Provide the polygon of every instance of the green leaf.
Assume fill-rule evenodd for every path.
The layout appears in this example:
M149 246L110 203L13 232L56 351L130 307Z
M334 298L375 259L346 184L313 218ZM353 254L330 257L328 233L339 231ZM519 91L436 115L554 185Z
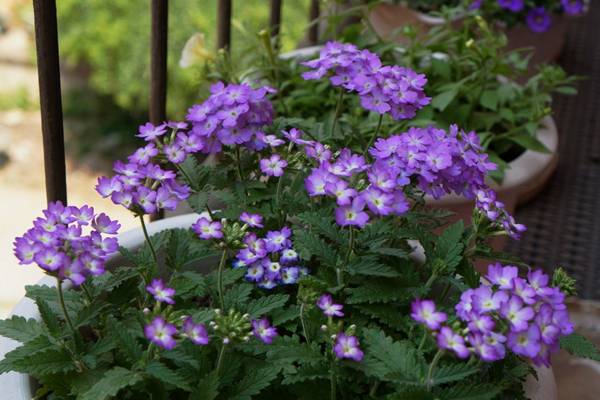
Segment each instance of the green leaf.
M225 292L224 297L225 310L232 309L240 309L243 305L247 303L253 289L254 285L247 283L243 283L235 285Z
M228 397L228 399L235 400L250 400L254 396L261 392L265 388L277 377L281 368L280 366L268 365L264 365L264 366L248 370L240 382L236 386L233 391Z
M292 363L307 364L314 364L323 360L323 356L318 345L314 343L309 344L305 343L300 343L298 336L278 337L272 344L268 346L267 353L267 358L270 363L286 366Z
M303 230L294 230L293 238L294 244L302 259L309 260L314 256L320 260L324 264L331 267L336 267L339 258L337 251L314 233Z
M560 347L576 357L584 358L588 358L596 361L600 361L600 352L597 346L581 335L574 333L573 334L566 336L560 338Z
M484 107L490 110L495 111L497 110L498 104L498 96L496 91L492 90L484 90L480 98L480 104Z
M142 374L117 366L108 371L87 391L83 395L79 397L79 400L103 400L108 399L117 395L119 391L127 387L134 385L143 379Z
M249 301L244 308L246 313L250 314L251 318L257 318L267 314L272 311L283 308L290 296L286 294L274 294Z
M491 384L464 384L449 387L437 392L438 394L437 398L444 400L489 400L496 399L501 390L497 385Z
M453 270L460 262L462 258L462 253L464 246L462 243L462 236L464 232L464 224L462 219L445 229L443 233L437 238L435 248L435 257L442 259L446 264L450 268Z
M527 149L543 153L547 153L548 154L552 152L541 142L537 138L533 136L526 135L521 133L522 134L515 134L507 137L512 141Z
M180 270L190 258L190 247L193 237L193 233L188 229L173 229L171 233L168 243L166 254L166 264L173 270Z
M348 236L347 232L340 229L338 227L333 221L331 217L332 213L330 209L328 208L323 210L314 212L312 211L298 214L298 218L303 224L308 226L312 230L328 239L341 245L347 246L348 240Z
M212 400L216 399L219 394L219 377L215 370L207 375L205 377L201 378L195 391L190 395L190 400Z
M50 287L46 285L34 285L25 287L27 297L35 301L38 298L40 298L48 303L53 312L61 315L62 311L57 299L57 289L54 287ZM64 295L65 305L70 315L76 315L82 307L82 304L79 297L79 294L72 290L65 290Z
M35 301L41 316L43 322L46 327L51 335L55 337L59 336L61 330L57 315L51 310L47 302L38 297Z
M567 86L562 86L554 89L554 92L567 95L576 95L578 92L576 88Z
M457 364L450 364L442 366L437 367L434 371L432 378L432 385L439 385L447 383L461 380L465 378L478 372L478 368L476 366L463 363L459 363Z
M371 249L370 251L374 253L398 258L405 259L409 258L408 253L404 250L398 248L378 247L380 248Z
M366 257L357 258L353 260L345 267L348 273L352 275L380 276L383 277L398 277L400 274L393 268L378 262L377 257L368 256Z
M146 368L145 372L166 384L172 385L189 392L192 391L191 387L184 377L180 375L175 371L171 369L164 364L158 361L152 361Z
M122 326L122 323L117 322L114 317L110 317L107 321L108 329L112 338L118 345L117 349L130 363L134 364L142 357L142 348L126 327Z
M23 343L29 341L43 333L43 329L40 323L34 319L25 319L24 317L15 315L8 319L0 320L0 335Z
M357 287L349 289L350 295L346 302L350 304L387 302L396 301L406 301L413 298L423 292L424 287L409 287L403 286L403 282L399 279L381 278L376 279L372 279Z
M72 371L76 369L75 365L67 352L63 349L53 344L47 336L41 335L29 341L12 351L6 354L5 358L0 363L0 374L13 371L35 375L41 375L59 373Z
M431 104L434 108L440 111L444 111L457 95L459 91L455 88L441 93L433 97Z
M329 368L327 363L321 363L314 365L303 365L293 370L293 372L287 373L281 383L284 385L288 385L298 383L309 381L320 380L318 379L325 380L329 379Z

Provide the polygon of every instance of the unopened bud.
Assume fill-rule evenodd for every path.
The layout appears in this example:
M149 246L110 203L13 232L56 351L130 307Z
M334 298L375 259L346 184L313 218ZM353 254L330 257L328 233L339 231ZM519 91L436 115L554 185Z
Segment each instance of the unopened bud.
M226 338L223 338L223 344L226 345L230 343L230 339L228 337L224 337Z
M324 325L321 325L320 329L325 332L325 330L326 332L328 328L327 325L323 324Z
M146 307L146 308L143 309L143 313L147 315L148 314L150 313L150 309Z

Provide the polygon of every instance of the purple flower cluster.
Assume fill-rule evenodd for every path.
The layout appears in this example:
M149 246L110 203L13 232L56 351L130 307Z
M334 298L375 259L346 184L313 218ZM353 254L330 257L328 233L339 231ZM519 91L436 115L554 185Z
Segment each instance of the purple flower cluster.
M150 323L145 326L144 331L146 338L156 345L167 350L173 349L177 344L177 335L187 338L194 344L203 346L209 344L209 338L207 330L204 324L196 324L190 316L184 318L180 333L175 324L169 323L161 316L156 316Z
M486 361L496 361L504 358L507 349L518 355L530 359L534 364L549 366L551 353L558 350L560 336L572 334L573 329L564 300L565 296L558 288L548 286L549 277L540 270L530 271L525 279L519 277L517 267L491 264L485 277L488 282L475 289L470 289L462 293L460 302L455 306L456 313L463 327L459 330L440 325L446 320L446 314L436 311L433 302L416 300L413 304L412 318L436 332L438 347L456 352L457 357L466 358L472 353Z
M511 237L515 239L519 239L522 232L526 231L528 229L524 225L516 223L513 216L506 211L504 204L496 199L496 193L492 190L488 188L479 188L475 194L475 202L476 206L481 212L485 214L492 224L503 230Z
M186 117L192 126L189 136L201 144L201 153L217 153L221 151L223 146L243 145L254 150L261 150L269 146L277 145L276 137L263 133L263 127L272 123L273 113L273 107L266 95L275 91L269 87L263 87L256 89L245 83L239 84L225 84L219 82L211 86L211 95L206 101L190 108Z
M114 204L121 205L139 215L152 214L161 209L166 210L174 210L180 201L186 200L190 193L190 188L177 182L175 172L160 167L160 161L165 159L175 164L183 162L188 154L194 153L200 149L198 143L194 142L188 134L178 131L186 127L186 123L170 122L157 126L147 123L139 128L139 136L150 142L139 148L129 157L127 163L119 161L115 162L113 169L116 174L112 177L100 177L96 186L96 191L104 198L110 197ZM167 129L171 129L171 134L167 136Z
M251 282L256 282L258 287L266 289L271 289L281 284L295 284L301 276L307 274L307 269L299 265L299 255L292 247L291 235L293 231L288 227L284 227L278 231L268 231L265 237L259 238L255 232L248 232L243 239L244 247L237 253L233 268L247 268L245 279ZM243 213L240 219L244 222L250 221L256 226L262 226L262 217L256 214Z
M34 263L50 274L55 274L60 278L69 280L75 285L80 285L90 276L96 276L104 273L106 259L118 250L118 242L116 238L105 236L117 234L120 224L103 213L96 215L93 208L86 205L79 208L74 206L65 206L59 201L49 204L47 209L43 211L44 216L36 219L33 223L33 227L22 236L15 239L14 244L14 252L20 263L24 265ZM83 233L86 227L90 227L88 235Z
M305 80L319 80L328 74L331 83L344 89L358 94L363 108L381 114L390 114L395 120L408 119L414 117L417 110L430 103L430 98L426 97L423 88L427 81L424 75L418 74L413 70L399 66L382 66L381 61L377 55L367 50L359 50L355 45L336 42L328 42L320 52L319 58L303 63L312 70L301 74Z

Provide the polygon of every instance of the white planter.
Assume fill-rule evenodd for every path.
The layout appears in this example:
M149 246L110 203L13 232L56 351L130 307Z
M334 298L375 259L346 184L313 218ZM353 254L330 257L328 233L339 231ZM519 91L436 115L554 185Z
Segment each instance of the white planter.
M25 374L11 372L0 376L0 390L2 394L2 400L29 400L33 398L35 391L35 384L29 376ZM555 400L557 391L554 376L551 368L536 368L538 380L530 376L526 383L526 390L531 400ZM199 218L199 214L187 214L149 223L147 227L149 236L164 230L176 228L188 228ZM120 246L130 249L135 249L143 245L145 240L142 230L138 228L123 233L118 236ZM34 302L28 298L24 298L15 306L10 315L17 315L38 320L41 318ZM0 337L0 359L4 358L5 354L18 347L20 343L11 339ZM55 286L56 282L54 278L49 276L42 279L38 284L51 286ZM424 258L424 254L420 254L419 245L413 242L415 249L414 258Z

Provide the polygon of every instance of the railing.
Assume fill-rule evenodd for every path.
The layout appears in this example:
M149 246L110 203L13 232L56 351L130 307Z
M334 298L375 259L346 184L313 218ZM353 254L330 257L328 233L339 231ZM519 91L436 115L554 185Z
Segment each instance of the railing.
M56 6L55 0L33 0L34 9L35 31L40 97L40 105L43 139L46 194L48 202L57 201L67 202L66 170L62 105ZM155 124L166 121L167 69L168 9L168 0L152 0L151 7L150 82L149 120ZM231 36L232 0L217 0L217 49L230 49ZM269 26L272 37L280 33L282 0L270 0L270 11ZM319 36L317 20L319 16L319 0L311 0L308 20L314 22L309 26L308 39L311 44L316 44Z

